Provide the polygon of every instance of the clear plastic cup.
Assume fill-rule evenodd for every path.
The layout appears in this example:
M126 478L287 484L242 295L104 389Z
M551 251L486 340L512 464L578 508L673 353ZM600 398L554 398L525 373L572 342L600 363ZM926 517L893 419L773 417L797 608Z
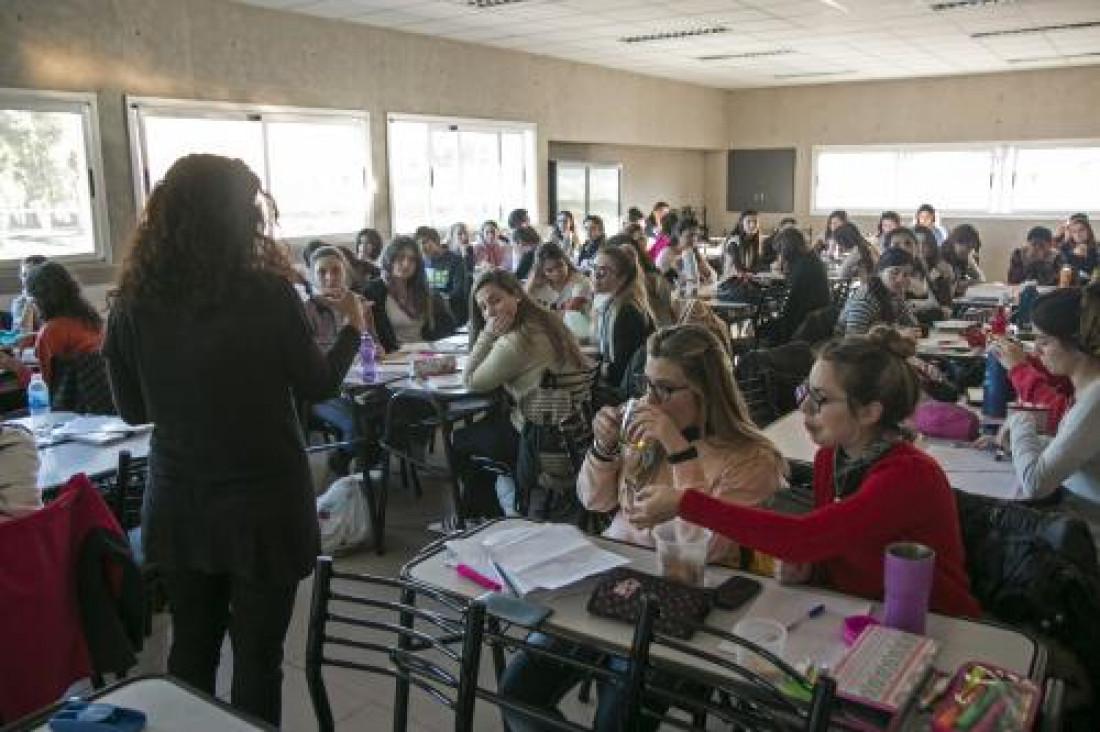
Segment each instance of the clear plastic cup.
M777 621L766 618L751 617L743 619L736 624L733 630L734 635L753 643L777 657L783 658L787 637L786 627ZM736 662L745 669L762 676L779 676L783 674L774 663L749 648L738 645L736 651Z
M702 587L704 583L704 573L709 543L713 532L677 518L660 525L652 531L656 544L657 566L660 575L674 581L693 586Z

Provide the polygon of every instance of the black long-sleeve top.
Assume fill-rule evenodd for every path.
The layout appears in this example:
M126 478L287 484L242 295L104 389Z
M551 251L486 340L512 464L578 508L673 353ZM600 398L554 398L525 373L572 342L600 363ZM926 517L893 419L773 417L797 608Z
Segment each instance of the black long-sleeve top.
M832 300L826 266L816 254L808 254L796 260L792 265L786 279L789 292L784 310L780 315L776 327L777 343L786 343L811 312L828 306Z
M113 393L121 416L131 424L153 422L149 477L143 510L143 544L148 561L166 568L233 574L257 581L287 585L309 574L320 546L313 488L294 400L320 401L335 394L354 358L359 338L354 327L344 326L326 355L315 344L301 302L291 285L274 275L256 274L241 282L233 301L196 316L120 302L111 311L104 349Z

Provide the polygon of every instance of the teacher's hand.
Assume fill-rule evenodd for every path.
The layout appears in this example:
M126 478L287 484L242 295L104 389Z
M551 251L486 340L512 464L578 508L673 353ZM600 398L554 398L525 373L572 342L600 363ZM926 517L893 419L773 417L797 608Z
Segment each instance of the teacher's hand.
M650 485L639 490L634 499L632 506L626 509L627 517L634 526L644 529L653 527L673 518L677 515L682 492L668 485Z

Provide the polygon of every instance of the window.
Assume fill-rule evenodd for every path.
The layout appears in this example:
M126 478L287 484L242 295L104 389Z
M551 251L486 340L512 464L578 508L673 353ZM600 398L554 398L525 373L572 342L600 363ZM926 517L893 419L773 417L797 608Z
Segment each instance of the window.
M598 164L575 162L557 161L555 166L556 174L556 203L557 211L567 210L572 212L579 229L582 220L588 215L597 215L602 218L606 231L618 231L621 212L621 166L612 164Z
M279 208L279 236L303 237L353 233L369 224L373 191L369 167L369 117L362 112L271 107L245 107L240 105L130 98L129 103L136 192L142 206L151 191L178 158L195 153L210 153L241 159L259 176L265 189L272 194Z
M388 155L392 221L395 232L410 233L423 224L443 228L460 221L477 226L486 219L504 222L512 209L525 208L536 221L534 164L535 158L535 126L529 124L431 118L407 115L390 115L388 122Z
M1056 215L1068 212L1100 210L1100 143L1061 142L1057 143L980 143L947 145L861 146L820 146L813 149L813 212L822 215L840 208L856 214L872 214L891 209L906 215L923 203L932 203L940 213L994 216Z
M94 95L65 93L0 90L0 260L17 260L30 254L40 254L52 258L89 258L106 256L106 214L101 195L103 188Z

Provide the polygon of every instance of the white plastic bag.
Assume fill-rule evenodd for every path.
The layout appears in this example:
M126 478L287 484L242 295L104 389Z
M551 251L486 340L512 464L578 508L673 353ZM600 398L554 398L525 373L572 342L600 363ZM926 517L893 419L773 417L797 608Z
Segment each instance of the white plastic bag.
M322 552L326 554L334 554L354 549L365 541L369 530L366 503L361 487L362 475L353 475L337 479L317 500L317 514L320 530Z

